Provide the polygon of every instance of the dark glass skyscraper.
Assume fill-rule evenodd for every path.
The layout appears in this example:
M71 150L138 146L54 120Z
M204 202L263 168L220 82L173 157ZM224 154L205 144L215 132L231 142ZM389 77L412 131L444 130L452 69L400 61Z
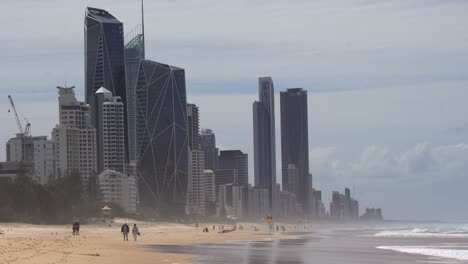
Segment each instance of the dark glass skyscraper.
M183 69L160 63L142 59L139 71L136 89L136 103L137 107L136 118L136 130L137 170L139 178L141 203L145 206L157 209L159 213L166 215L180 215L184 213L187 197L188 175L188 140L185 74Z
M216 170L217 166L218 154L218 150L216 147L216 138L214 132L210 129L202 129L201 132L200 139L201 149L204 153L205 159L205 169Z
M217 169L235 169L237 177L235 178L233 183L236 185L240 185L247 186L248 184L248 155L239 150L225 150L220 152L218 159ZM214 177L219 177L216 173Z
M274 209L276 181L276 163L275 140L275 125L274 90L273 82L271 77L261 77L258 84L259 94L259 101L255 101L253 105L253 123L254 161L254 166L255 186L269 190L269 200L270 211Z
M311 178L309 175L309 159L308 136L308 115L307 92L301 88L295 88L280 92L281 116L281 139L282 173L282 181L283 189L290 191L297 190L296 194L299 201L302 205L305 213L309 213L310 209L310 192L312 188ZM297 181L288 178L288 168L295 168L297 175ZM290 186L290 183L293 183L297 186Z
M128 139L128 143L129 161L136 161L136 110L135 93L138 77L138 72L141 60L145 59L145 45L144 26L143 1L141 3L142 21L141 25L136 27L125 36L125 48L124 46L125 60L126 86L127 90L127 105Z
M84 32L85 56L85 102L91 104L94 100L95 92L103 86L115 96L120 96L125 106L126 104L126 86L125 75L124 52L123 24L115 17L105 10L88 7L85 14ZM99 114L96 108L91 110L91 119L94 127L98 127L98 118ZM127 134L127 111L124 107L125 127L125 145L128 145ZM98 141L98 150L101 143Z
M188 137L189 149L192 150L200 150L200 146L199 119L199 107L194 104L188 104L187 107L188 130Z

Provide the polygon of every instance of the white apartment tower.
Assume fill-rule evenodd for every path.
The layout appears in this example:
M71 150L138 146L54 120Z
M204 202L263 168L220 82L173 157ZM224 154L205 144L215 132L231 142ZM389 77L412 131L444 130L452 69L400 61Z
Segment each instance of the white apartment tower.
M201 149L200 144L199 121L199 110L197 106L193 104L188 104L187 107L188 131L189 155L189 170L188 203L189 213L196 214L205 215L206 211L206 197L205 188L206 183L204 175L205 163L205 158L204 153Z
M11 138L7 143L6 150L7 161L12 162L19 162L24 161L33 163L33 180L42 185L46 185L51 177L55 177L55 146L53 141L47 139L47 136L38 136L34 137L21 134L17 134L15 138Z
M91 126L90 117L90 106L82 102L77 101L74 91L74 86L70 87L57 87L59 91L59 124L53 130L52 135L52 139L55 145L56 165L56 176L61 176L68 175L75 171L79 173L83 186L87 186L89 178L97 173L96 158L96 129Z
M120 96L114 96L110 91L103 87L102 87L95 92L93 104L97 111L97 148L97 167L99 173L106 169L113 170L120 172L125 173L126 161L125 142L124 105Z

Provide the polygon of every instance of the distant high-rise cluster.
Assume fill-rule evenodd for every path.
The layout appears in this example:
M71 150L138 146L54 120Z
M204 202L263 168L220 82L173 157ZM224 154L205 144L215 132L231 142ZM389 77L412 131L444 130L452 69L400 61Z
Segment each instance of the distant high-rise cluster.
M145 58L145 41L142 0L142 23L124 36L124 24L105 9L86 7L84 26L84 58L85 64L84 101L76 99L74 86L58 87L59 122L52 131L52 139L42 136L34 137L29 134L29 123L26 130L22 130L11 96L10 101L16 116L20 132L6 144L7 161L0 163L0 180L13 178L20 174L28 175L43 186L53 179L67 176L80 178L83 189L95 191L94 195L106 203L118 203L128 214L149 211L164 217L190 215L214 216L242 219L262 220L267 216L283 218L299 217L308 218L323 218L328 216L332 219L349 221L359 219L359 206L347 187L344 195L333 191L328 215L322 201L322 192L313 188L309 164L308 92L301 88L291 88L280 92L281 184L277 181L276 150L275 95L273 79L269 77L258 77L258 100L252 104L253 138L254 184L249 184L249 155L235 146L219 151L214 130L200 127L202 118L199 106L188 102L184 69ZM381 209L367 209L362 219L381 219Z
M336 191L332 192L332 201L330 204L330 218L334 220L349 221L355 221L359 219L359 202L351 197L351 192L349 188L345 188L345 193L344 195Z

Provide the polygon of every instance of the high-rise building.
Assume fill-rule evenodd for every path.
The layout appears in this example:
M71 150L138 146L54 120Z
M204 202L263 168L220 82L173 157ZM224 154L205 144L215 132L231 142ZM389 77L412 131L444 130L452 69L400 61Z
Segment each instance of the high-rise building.
M128 125L128 147L129 159L132 163L136 161L136 103L135 94L138 78L138 72L141 60L145 59L145 44L144 25L143 0L141 9L142 13L142 21L141 25L136 27L125 36L125 47L124 45L125 61L126 87L127 99L126 101Z
M288 175L288 170L290 164L294 164L297 171L298 178L297 183L298 189L296 194L298 201L301 205L305 214L310 214L310 202L312 183L309 174L309 158L308 135L308 115L307 92L301 88L282 90L280 94L281 122L281 139L282 173L282 183L283 187L287 192L294 187L289 185L290 181Z
M85 102L91 105L96 95L96 91L103 87L110 91L115 96L119 96L125 106L126 105L127 93L126 95L125 65L123 25L120 21L106 10L88 7L85 14L84 32L85 54ZM91 121L94 127L98 128L99 124L99 115L98 110L92 107L91 112ZM124 107L124 131L127 131L127 111ZM98 140L98 152L103 149ZM125 145L128 145L127 135L124 136ZM103 156L100 152L98 156Z
M269 191L268 189L258 188L253 188L249 187L247 191L248 193L247 198L248 196L248 208L247 212L249 217L255 219L262 219L267 215L270 213L268 209L269 201Z
M217 168L218 150L216 147L216 138L214 132L210 129L202 129L201 132L200 139L201 149L203 150L205 157L205 169L216 170Z
M234 184L237 185L248 186L248 155L239 150L224 150L220 152L218 159L218 166L217 164L218 169L232 169L236 170L237 178L234 179Z
M38 184L45 185L48 183L49 179L55 177L55 163L56 159L55 152L55 145L53 141L47 139L47 136L38 136L34 137L30 136L26 136L23 134L17 134L15 138L11 138L6 145L6 150L7 162L32 162L34 166L33 167L32 177Z
M271 212L274 208L276 180L276 162L275 139L275 119L274 96L274 87L271 77L261 77L259 80L259 101L255 101L253 105L253 131L254 153L254 166L255 186L259 188L265 188L269 190L269 207Z
M197 149L197 150L201 148L200 143L200 139L199 118L199 107L194 104L188 104L187 107L188 130L188 137L189 149L193 150Z
M215 188L216 190L215 176L214 172L211 170L204 170L203 172L203 176L205 183L205 196L207 203L214 203L216 200L216 193Z
M245 197L243 194L246 189L242 186L230 184L224 185L218 185L219 190L218 197L218 216L225 216L234 217L238 219L242 218L244 211L244 207L243 209L244 203L243 198Z
M137 112L136 116L137 168L137 172L139 176L140 192L140 200L144 205L159 209L159 212L171 215L184 214L187 198L188 176L188 149L187 107L184 69L148 60L142 60L139 71L136 95Z
M101 87L95 94L91 103L91 108L96 110L97 114L96 118L97 142L97 171L99 173L106 169L113 170L123 173L125 172L126 162L124 118L124 104L119 96L113 96L112 92L103 87Z
M198 214L205 215L206 203L205 190L206 184L203 172L205 168L204 159L204 152L200 148L199 140L200 136L199 129L199 114L198 107L194 104L187 104L187 118L188 132L189 154L189 181L188 192L189 212L192 214Z
M237 170L235 169L218 169L214 171L215 177L215 189L216 197L218 196L219 186L220 185L234 184L237 180Z
M90 105L77 101L74 91L74 87L57 87L59 90L59 124L53 130L52 135L52 139L55 145L56 163L56 175L59 177L65 175L69 175L75 171L80 174L81 180L84 187L88 184L88 179L93 176L97 176L96 135L96 129L91 125L90 112Z
M330 204L330 217L335 220L346 221L354 221L359 219L359 202L351 197L351 193L349 188L345 188L345 193L344 195L336 191L332 192L332 201Z

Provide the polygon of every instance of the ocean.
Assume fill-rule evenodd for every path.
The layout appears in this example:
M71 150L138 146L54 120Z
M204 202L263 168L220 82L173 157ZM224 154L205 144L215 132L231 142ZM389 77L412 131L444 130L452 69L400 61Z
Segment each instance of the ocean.
M173 245L155 245L147 247L148 250L170 253L187 254L193 255L193 262L210 264L229 263L246 263L250 264L277 263L307 264L311 263L346 264L380 263L385 264L422 263L468 263L468 224L385 222L381 223L346 225L314 225L311 231L300 233L289 233L296 238L267 241L238 242L215 244Z

